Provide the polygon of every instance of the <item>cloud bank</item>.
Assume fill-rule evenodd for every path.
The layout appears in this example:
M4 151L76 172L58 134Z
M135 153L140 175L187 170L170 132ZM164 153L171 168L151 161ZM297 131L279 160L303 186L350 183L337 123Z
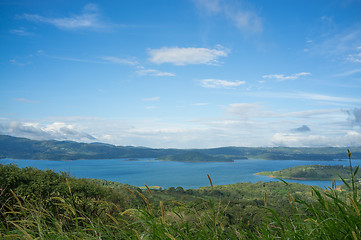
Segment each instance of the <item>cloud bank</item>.
M95 137L85 132L77 130L74 126L60 122L55 122L48 124L42 124L31 122L24 123L20 122L11 121L6 123L0 123L0 130L1 134L11 135L13 136L24 137L37 140L66 140L87 141L93 141L97 139Z

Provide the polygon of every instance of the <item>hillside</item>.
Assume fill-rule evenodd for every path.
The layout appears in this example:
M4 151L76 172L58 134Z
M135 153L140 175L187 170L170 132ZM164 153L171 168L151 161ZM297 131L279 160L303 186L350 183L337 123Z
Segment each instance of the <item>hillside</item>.
M285 160L291 159L296 160L325 160L344 159L345 148L309 148L263 147L225 147L206 149L170 149L123 146L117 146L109 144L99 143L81 143L70 141L57 141L53 140L43 141L32 140L4 135L0 135L0 158L25 159L69 160L84 159L103 159L126 158L163 158L169 156L173 156L190 152L195 152L219 158L219 161L226 161L238 159L248 159ZM361 147L355 147L350 149L353 153L354 159L361 159ZM178 157L172 157L173 161Z
M256 174L261 175L266 175L273 178L290 179L314 180L341 180L340 176L344 179L350 179L350 167L340 166L314 165L306 165L304 166L299 166L283 169L278 171L266 172L261 172ZM361 178L361 172L358 172L356 176L357 178Z
M146 235L150 239L357 239L361 232L359 227L361 223L358 210L361 206L360 202L353 199L360 198L352 187L339 189L333 188L327 191L296 183L269 182L245 183L205 187L185 190L181 187L158 190L141 189L136 187L103 180L73 178L65 173L58 174L50 170L43 171L32 168L20 169L13 165L0 165L0 239L138 239ZM325 224L318 224L319 220Z
M221 162L234 161L230 158L227 158L223 156L213 156L204 154L197 152L191 151L186 153L175 155L167 156L162 158L158 158L157 160L168 161L190 162Z

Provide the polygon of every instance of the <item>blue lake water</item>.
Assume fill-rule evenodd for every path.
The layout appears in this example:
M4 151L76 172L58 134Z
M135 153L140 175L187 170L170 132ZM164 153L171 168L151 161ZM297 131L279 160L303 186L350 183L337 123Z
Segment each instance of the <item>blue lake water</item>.
M291 160L261 160L257 159L245 160L237 160L234 162L222 162L192 163L159 161L152 159L140 159L137 161L129 161L125 159L84 160L66 161L34 160L23 160L1 159L0 164L8 164L12 163L22 167L33 167L44 170L49 169L58 172L69 172L71 176L82 178L91 178L102 179L124 183L136 186L153 185L160 186L164 188L181 186L186 189L191 188L196 188L210 185L206 174L209 173L214 185L230 184L240 182L277 181L277 179L273 179L266 176L259 176L253 174L263 171L273 171L301 165L313 165L317 164L328 165L349 165L348 160L340 161L313 161ZM297 182L310 185L316 185L321 187L332 186L331 181L315 181L287 180L287 182ZM361 160L352 160L354 166L361 164Z

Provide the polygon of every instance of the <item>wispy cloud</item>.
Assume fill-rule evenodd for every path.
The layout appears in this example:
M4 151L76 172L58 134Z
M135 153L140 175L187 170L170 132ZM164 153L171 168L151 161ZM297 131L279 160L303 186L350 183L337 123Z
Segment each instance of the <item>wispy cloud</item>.
M276 98L295 99L310 100L314 100L319 102L323 102L340 103L342 104L347 103L361 103L361 98L352 98L335 96L316 93L302 92L274 92L265 91L261 92L255 92L249 93L249 95L254 96L266 98Z
M144 69L136 71L137 74L141 76L166 76L170 77L177 76L173 73L168 72L164 72L154 69Z
M209 105L209 103L205 103L201 102L202 103L198 103L190 104L193 106L204 106Z
M149 52L150 57L150 61L157 64L168 63L175 65L201 64L218 64L218 58L227 56L229 53L231 51L221 46L217 46L215 49L203 48L185 48L173 47L171 48L165 47L158 49L150 49Z
M337 116L344 116L344 112L340 109L338 108L334 108L336 109L317 109L300 111L294 112L289 112L280 114L278 115L283 117L302 118L314 118L323 116L324 117L333 117L333 119L337 118Z
M274 112L264 110L265 107L257 103L231 103L233 104L229 104L226 108L227 113L234 115L236 115L241 118L243 119L260 118L267 118L280 116Z
M76 62L89 63L105 63L104 61L100 61L89 59L84 59L73 57L56 56L49 55L45 54L41 51L39 52L39 56L41 56L53 59L64 61Z
M147 102L152 101L159 101L160 99L160 97L158 96L154 97L144 98L140 99L143 101L149 101Z
M351 62L357 63L361 63L361 52L357 52L359 53L350 54L348 55L347 60Z
M339 108L331 109L318 109L299 111L289 112L291 111L284 112L280 112L265 110L266 107L260 104L256 103L231 103L226 108L227 113L235 115L243 119L260 118L266 119L275 118L297 118L302 119L309 118L322 117L326 118L331 117L334 119L345 116L345 111Z
M19 62L18 60L14 59L10 59L9 61L10 63L15 65L22 66L26 65L28 63Z
M246 83L245 81L231 81L215 79L204 79L200 81L202 87L209 88L233 88L242 85Z
M277 74L263 75L262 78L267 79L274 79L278 81L291 80L295 80L300 78L301 77L306 76L311 74L312 73L304 72L299 72L301 73L296 73L291 75L279 74Z
M356 102L361 102L361 99L353 98L342 97L332 96L322 94L306 93L295 93L294 98L300 98L312 100L325 101L349 103ZM290 97L292 97L291 95Z
M112 56L100 57L86 59L82 58L72 57L56 56L50 55L47 54L42 51L38 51L37 55L40 56L58 60L65 61L76 62L89 63L108 64L108 63L115 64L128 65L135 66L139 63L135 60L129 59L124 59Z
M361 26L359 22L347 28L343 28L336 32L332 32L325 35L325 37L321 37L319 40L315 40L310 47L310 51L314 54L324 55L328 58L333 60L354 62L359 63L360 58L361 56L359 54L361 50L359 47L361 46Z
M15 34L13 35L24 36L30 36L35 34L26 31L22 29L13 29L9 31L11 32L9 33Z
M158 106L152 106L154 105L150 106L146 106L145 109L147 110L151 110L159 108Z
M25 19L29 21L41 23L46 23L54 26L58 28L66 30L87 29L102 29L110 27L101 21L100 18L97 5L93 4L87 4L83 9L81 14L77 15L73 15L69 17L57 18L46 17L35 14L24 14L17 17Z
M124 59L112 56L107 56L103 57L99 57L102 59L108 62L118 64L133 65L137 65L138 63L138 62L134 60Z
M40 101L32 100L24 98L14 98L13 100L18 102L29 103L40 103Z
M353 75L359 73L361 73L361 68L357 68L359 69L355 69L341 73L336 75L336 77L345 77Z
M207 13L213 15L219 15L223 16L232 22L237 28L243 32L260 33L263 31L263 25L262 20L256 12L250 9L246 9L242 3L243 2L238 2L226 0L194 0L198 7L198 8Z

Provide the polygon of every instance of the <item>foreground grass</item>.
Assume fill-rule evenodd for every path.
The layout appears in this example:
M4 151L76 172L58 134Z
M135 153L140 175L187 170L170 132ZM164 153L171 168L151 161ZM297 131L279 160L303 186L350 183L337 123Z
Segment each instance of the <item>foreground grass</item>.
M29 194L35 190L17 189L18 194L8 186L16 187L10 184L0 191L1 202L0 207L0 239L174 239L354 239L361 239L361 219L360 215L361 205L355 177L359 168L354 169L351 165L351 153L349 153L350 167L350 181L343 180L347 191L341 191L336 186L323 190L311 188L313 195L311 199L304 200L292 191L288 192L288 215L281 214L270 205L269 197L273 193L265 191L261 209L266 210L257 225L241 222L230 224L229 215L230 201L223 199L217 195L217 187L213 185L209 176L211 192L216 196L199 199L201 207L196 207L187 203L173 200L162 201L158 196L160 192L150 190L147 186L145 191L127 186L122 186L122 191L115 192L94 186L90 187L90 182L77 181L64 174L53 187L58 191L45 192L50 186L45 185L44 190L38 192L41 196ZM18 181L9 179L9 183Z

